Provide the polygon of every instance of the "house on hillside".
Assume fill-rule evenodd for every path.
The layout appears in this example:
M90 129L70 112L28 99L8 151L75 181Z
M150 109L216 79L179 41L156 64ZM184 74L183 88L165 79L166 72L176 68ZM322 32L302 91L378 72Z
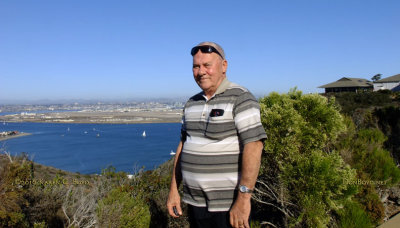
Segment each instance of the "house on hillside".
M400 74L398 74L390 77L375 81L373 84L374 88L374 91L382 90L386 90L399 91L400 89Z
M372 82L368 80L360 78L352 78L344 77L334 82L324 85L317 87L320 88L325 88L325 93L340 92L351 92L368 91L372 91L374 87Z

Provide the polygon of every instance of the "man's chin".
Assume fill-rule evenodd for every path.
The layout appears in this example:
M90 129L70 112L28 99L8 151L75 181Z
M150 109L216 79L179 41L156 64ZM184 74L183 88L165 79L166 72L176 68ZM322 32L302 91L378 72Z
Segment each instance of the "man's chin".
M205 83L198 82L197 85L198 83L198 85L203 91L209 89L210 86Z

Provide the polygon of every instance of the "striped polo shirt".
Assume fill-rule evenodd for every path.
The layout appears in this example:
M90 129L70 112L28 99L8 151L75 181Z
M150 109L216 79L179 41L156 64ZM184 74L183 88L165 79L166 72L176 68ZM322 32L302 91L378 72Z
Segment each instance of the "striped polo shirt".
M182 135L184 142L180 163L182 172L184 192L183 201L189 204L199 207L207 207L209 211L228 211L233 203L240 176L241 164L241 153L245 144L251 142L265 139L267 137L260 120L260 108L258 103L254 96L246 89L225 79L218 88L214 96L209 99L205 96L203 92L191 97L186 104L184 110L182 129Z

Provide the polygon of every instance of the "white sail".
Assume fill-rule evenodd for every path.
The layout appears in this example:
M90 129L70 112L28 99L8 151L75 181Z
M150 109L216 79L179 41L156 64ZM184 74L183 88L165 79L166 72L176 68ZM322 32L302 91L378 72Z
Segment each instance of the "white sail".
M146 137L146 133L147 132L143 131L142 136L145 137Z

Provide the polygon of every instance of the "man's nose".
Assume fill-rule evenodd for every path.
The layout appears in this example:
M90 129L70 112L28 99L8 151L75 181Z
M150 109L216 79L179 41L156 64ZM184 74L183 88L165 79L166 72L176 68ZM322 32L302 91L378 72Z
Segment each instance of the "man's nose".
M204 66L200 66L199 69L198 75L199 74L200 75L204 75L206 71L205 67Z

